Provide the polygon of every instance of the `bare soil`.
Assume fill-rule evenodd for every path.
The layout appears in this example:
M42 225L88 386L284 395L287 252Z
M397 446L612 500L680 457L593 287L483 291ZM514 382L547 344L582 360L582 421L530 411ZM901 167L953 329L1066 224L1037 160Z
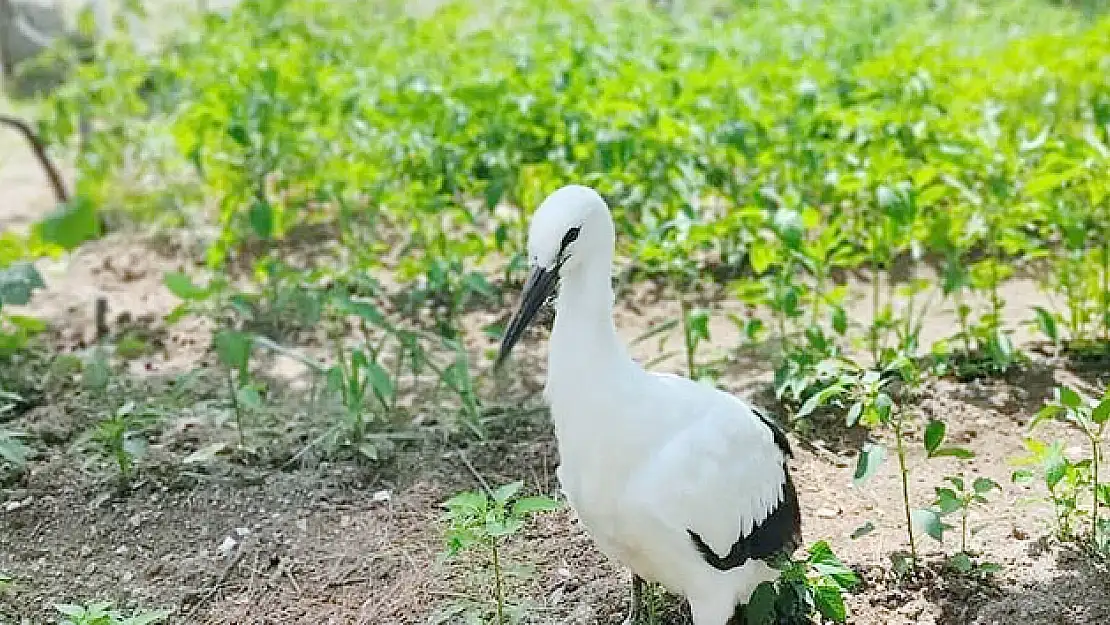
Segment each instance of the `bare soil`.
M80 437L103 414L70 385L62 385L4 427L31 432L38 455L22 477L0 489L0 574L12 580L0 594L0 623L52 623L52 604L109 599L119 606L171 609L173 623L416 624L438 618L462 623L466 608L483 602L490 588L476 555L444 562L440 502L461 489L522 479L530 491L554 494L557 452L545 413L513 410L491 424L487 441L430 436L379 467L345 462L259 462L257 458L220 456L204 463L182 464L184 456L231 434L220 378L204 373L210 364L208 326L192 318L168 328L162 318L178 303L161 283L163 272L189 266L197 256L185 233L153 236L118 233L83 247L61 262L40 265L49 285L25 312L50 322L49 344L61 352L83 354L93 342L93 302L106 296L115 339L127 329L141 328L153 350L127 362L120 388L143 397L177 397L151 433L151 450L134 485L121 492L106 469L78 451ZM923 421L934 416L948 421L950 436L977 451L973 461L924 460L915 434L911 486L916 503L926 503L945 474L989 475L1005 487L989 506L975 512L973 547L1003 571L985 579L938 572L943 547L923 536L918 543L930 564L916 579L896 580L890 573L890 554L906 550L896 465L888 460L880 475L860 489L851 484L856 454L867 434L835 425L841 415L827 415L804 439L792 436L798 454L792 464L800 490L806 542L827 539L841 558L861 573L866 585L849 598L850 622L864 624L935 623L1100 624L1110 622L1110 576L1105 567L1051 540L1051 509L1028 499L1044 496L1040 488L1011 485L1010 474L1031 417L1057 382L1107 383L1106 371L1071 371L1063 362L1037 355L1028 368L1005 379L931 382L914 408ZM509 587L529 623L620 624L627 608L629 574L601 557L568 510L540 517L506 547L514 574ZM22 230L51 208L52 194L32 161L12 158L5 142L0 167L0 226ZM736 353L739 335L723 314L714 315L714 348L730 356L722 382L731 390L774 409L768 390L770 361L757 350ZM638 285L622 294L617 325L629 340L677 314L677 304ZM503 384L482 391L491 402L532 408L544 378L543 341L529 338L507 401ZM1031 300L1042 298L1032 282L1016 281L1005 287L1013 326L1025 321ZM935 306L922 339L926 342L954 331L951 313ZM275 421L304 409L293 397L272 404ZM638 344L633 351L645 361L661 350L655 340ZM476 357L493 344L475 330L471 345ZM503 313L475 312L469 322L476 328ZM855 540L850 534L869 521L875 531ZM682 370L680 358L660 362L659 369ZM866 322L868 303L862 300L852 317ZM715 311L741 311L734 303L720 301ZM672 331L663 349L678 349L679 340ZM203 372L184 388L181 374Z

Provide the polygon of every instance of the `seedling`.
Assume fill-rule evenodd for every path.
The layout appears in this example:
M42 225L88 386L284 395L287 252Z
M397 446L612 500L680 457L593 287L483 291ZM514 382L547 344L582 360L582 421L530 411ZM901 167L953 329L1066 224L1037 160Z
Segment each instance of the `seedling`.
M984 506L989 502L987 495L996 490L1001 490L1001 486L991 478L979 477L969 483L964 475L958 476L946 476L944 479L948 486L935 487L936 496L930 508L925 509L922 513L928 535L938 541L943 541L943 532L958 528L942 521L946 517L954 515L958 517L958 525L960 540L959 549L949 560L950 566L961 572L966 573L976 570L986 572L995 568L984 564L975 565L968 547L970 536L977 531L975 527L969 527L969 517L973 508Z
M1030 424L1031 431L1049 419L1058 419L1078 429L1085 437L1089 446L1089 458L1073 463L1065 457L1059 445L1048 446L1033 441L1027 444L1044 467L1044 477L1052 498L1056 501L1061 533L1070 535L1072 515L1083 513L1077 498L1080 492L1086 492L1090 506L1089 511L1090 519L1088 541L1099 548L1106 540L1100 514L1101 507L1110 505L1110 485L1102 482L1101 469L1103 455L1102 444L1110 417L1110 388L1097 400L1067 386L1055 389L1055 397L1039 411ZM1020 473L1018 479L1029 478L1028 473Z
M370 427L366 420L367 414L381 418L384 412L393 406L395 395L393 383L388 373L377 361L377 353L364 351L357 348L345 352L341 345L337 345L338 363L329 370L327 376L329 389L338 394L344 407L344 420L343 435L348 445L364 458L375 461L380 459L378 444L370 435Z
M251 335L245 332L224 330L217 333L214 339L216 350L221 363L227 367L227 375L228 393L233 411L240 449L246 447L243 415L246 410L259 408L261 404L261 397L256 386L251 383L250 370L250 358L253 340Z
M98 423L89 438L97 453L113 462L118 471L118 476L121 487L129 484L134 476L137 463L147 451L147 441L141 430L150 423L155 413L145 409L138 409L134 401L128 401L109 416Z
M111 608L112 604L105 602L96 602L86 605L62 604L55 604L54 608L62 615L61 625L149 625L166 621L171 614L168 610L154 611L138 611L129 616L125 616L123 612Z
M531 515L556 509L558 504L548 497L538 496L515 498L524 485L519 481L500 486L488 493L483 491L470 491L457 494L443 504L447 510L444 518L449 524L445 536L448 556L453 557L465 550L478 549L488 554L494 583L494 597L496 624L501 625L506 623L505 616L504 567L500 549L504 540L516 534Z

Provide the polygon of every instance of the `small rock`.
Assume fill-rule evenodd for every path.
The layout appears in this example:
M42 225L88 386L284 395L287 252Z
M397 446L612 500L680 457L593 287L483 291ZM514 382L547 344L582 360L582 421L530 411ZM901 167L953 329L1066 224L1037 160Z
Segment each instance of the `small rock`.
M95 562L91 562L85 567L84 572L85 575L91 575L95 573L97 566Z
M246 536L251 533L250 529L246 527L238 527L233 531L241 538Z
M391 492L387 490L380 490L372 494L372 501L375 503L388 503L391 499Z
M126 545L121 545L114 551L118 555L124 555L128 553L129 549Z
M131 582L134 578L134 574L130 571L125 571L121 577L121 582L126 583Z
M32 503L33 499L31 496L26 499L21 501L10 501L6 502L4 507L6 512L12 512L29 505Z
M1029 533L1022 528L1018 527L1014 527L1012 533L1013 538L1020 540L1027 540L1029 537Z
M237 546L238 542L230 536L226 536L218 548L219 552L225 557L230 554L233 549Z
M92 547L87 544L82 545L79 551L79 556L82 558L87 558L92 555L93 551Z
M820 518L829 519L839 516L839 511L829 508L821 508L816 511L816 516Z

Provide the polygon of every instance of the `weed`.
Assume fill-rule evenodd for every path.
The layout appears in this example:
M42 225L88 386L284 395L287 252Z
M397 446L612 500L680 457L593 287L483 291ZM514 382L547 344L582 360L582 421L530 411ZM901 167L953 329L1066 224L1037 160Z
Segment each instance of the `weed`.
M95 602L86 605L64 604L55 604L54 609L62 615L62 625L148 625L165 621L169 618L171 613L165 610L157 611L138 611L127 617L122 611L112 609L112 604L105 602Z
M158 414L150 410L136 406L135 402L128 401L99 422L90 433L80 441L79 445L90 444L95 453L113 463L117 470L120 486L126 486L131 482L135 474L137 463L147 451L147 441L143 431Z
M505 616L504 566L500 549L503 540L516 534L523 527L529 515L557 509L555 500L541 496L516 498L523 486L523 482L514 482L498 487L490 492L474 491L459 493L443 504L446 508L445 519L449 525L445 535L448 556L454 556L462 551L474 548L482 549L488 554L494 586L495 622L499 625L506 623Z
M1110 389L1098 400L1064 385L1055 389L1055 398L1044 406L1030 423L1030 431L1053 419L1063 421L1082 433L1088 445L1088 457L1078 461L1071 461L1064 453L1063 444L1059 442L1048 444L1033 438L1025 440L1030 454L1020 461L1038 465L1056 512L1058 534L1065 539L1078 538L1103 552L1110 541L1105 520L1100 515L1101 508L1110 506L1110 484L1103 481L1103 441L1110 418ZM1086 533L1076 531L1075 519L1084 516L1089 517ZM1033 475L1027 468L1014 473L1014 481L1028 481ZM1087 509L1083 500L1090 503Z
M244 430L244 413L248 410L258 409L261 405L262 399L257 386L251 383L250 368L250 359L254 339L250 333L239 331L224 330L217 333L214 338L215 347L221 363L228 368L227 375L228 393L234 417L240 448L246 448L246 440Z
M959 549L949 560L951 566L962 573L967 573L976 570L982 572L996 569L985 564L973 562L968 546L970 536L977 532L976 527L968 527L971 510L976 507L984 506L989 502L987 495L996 490L1001 490L1001 486L990 478L978 477L969 483L964 475L944 477L948 485L934 488L936 496L930 508L925 509L927 533L936 540L943 541L943 532L952 529L958 529L960 538ZM958 527L945 523L942 519L952 515L958 516Z

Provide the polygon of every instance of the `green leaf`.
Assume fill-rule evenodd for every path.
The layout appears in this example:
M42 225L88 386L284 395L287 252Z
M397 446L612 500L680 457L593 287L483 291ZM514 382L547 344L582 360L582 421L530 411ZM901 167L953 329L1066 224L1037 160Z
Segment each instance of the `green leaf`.
M251 335L242 331L222 330L216 333L214 340L217 353L220 360L224 365L239 372L241 377L241 381L245 380L249 364L250 355L253 341Z
M931 420L927 425L924 434L924 442L925 448L929 456L932 457L935 451L939 448L945 437L947 427L945 422L938 420Z
M111 375L111 369L110 364L107 359L101 351L97 350L92 356L90 360L84 365L82 373L82 383L87 388L95 390L101 390L105 389L110 381Z
M872 477L878 470L886 454L885 448L877 444L865 443L859 454L857 465L853 478L853 482L857 486L861 485Z
M820 583L813 588L814 600L816 606L818 610L825 618L841 624L846 621L847 615L847 611L842 594L842 590L835 585L826 583Z
M468 511L476 513L485 510L488 504L488 498L484 492L478 491L467 491L456 494L443 504L446 508L454 510Z
M522 489L523 485L523 481L516 481L498 487L493 492L493 499L497 502L503 504L505 503Z
M44 241L61 247L67 250L72 250L87 241L99 237L101 233L100 222L95 209L89 199L80 197L67 204L61 205L43 220L34 226L34 233Z
M1069 387L1064 386L1058 388L1059 400L1061 404L1068 408L1077 409L1082 405L1082 400L1080 395L1075 391Z
M820 406L824 405L831 399L844 393L846 387L842 382L829 386L811 395L797 412L796 417L801 418L810 414Z
M702 309L698 309L689 312L687 316L687 325L688 331L692 339L705 340L709 340L710 334L708 325L709 317L708 311Z
M776 257L775 250L765 242L761 240L753 241L748 251L749 255L749 261L755 274L763 274L770 266Z
M1030 422L1029 426L1030 430L1035 428L1044 421L1054 418L1065 409L1061 406L1056 404L1046 404L1039 409Z
M485 530L488 535L494 537L502 537L512 535L519 531L523 526L523 519L516 517L512 517L505 519L496 519L487 521Z
M912 511L911 515L912 521L915 527L935 540L939 542L943 541L944 526L939 515L936 511L929 509L917 509Z
M947 488L936 488L937 495L936 504L941 515L947 515L960 509L963 508L963 503L957 493L951 489Z
M262 405L262 399L257 389L252 384L247 384L238 388L236 395L237 401L242 405L252 409L259 409Z
M1036 321L1040 331L1055 343L1059 341L1059 334L1055 316L1044 308L1037 305L1034 309L1036 317Z
M840 306L834 306L832 313L832 321L833 329L839 334L843 336L847 330L847 315L845 309Z
M1110 391L1109 391L1092 411L1091 416L1092 421L1096 424L1101 425L1110 420Z
M973 484L973 490L981 495L996 489L1001 491L1001 486L992 479L981 477L975 480Z
M367 361L366 368L371 386L379 398L386 403L391 402L394 396L394 389L392 380L388 372L376 361Z
M973 563L967 554L961 552L950 557L948 561L949 566L961 573L966 574L971 572L974 567Z
M13 467L20 471L25 466L31 450L18 439L20 435L14 432L0 430L0 459L8 463Z
M523 516L539 512L548 512L558 509L558 503L549 497L539 496L521 498L514 502L512 509L513 516Z
M248 214L250 224L253 230L260 238L267 239L271 237L273 226L273 210L270 204L266 201L262 199L256 199L251 206Z
M1045 479L1046 486L1052 491L1066 475L1071 463L1064 456L1059 446L1054 445L1043 460Z
M972 451L965 448L955 447L944 447L937 450L929 456L933 458L944 457L953 457L961 459L969 459L974 458L975 454Z
M751 625L771 625L777 622L776 600L777 596L773 582L766 581L759 584L753 592L744 612L747 622Z
M185 300L196 300L201 299L207 295L207 290L194 285L190 278L183 273L179 272L167 272L164 277L163 282L172 293L179 298Z
M0 305L11 305L22 306L28 304L34 290L45 288L45 283L34 265L28 262L18 262L0 269Z

